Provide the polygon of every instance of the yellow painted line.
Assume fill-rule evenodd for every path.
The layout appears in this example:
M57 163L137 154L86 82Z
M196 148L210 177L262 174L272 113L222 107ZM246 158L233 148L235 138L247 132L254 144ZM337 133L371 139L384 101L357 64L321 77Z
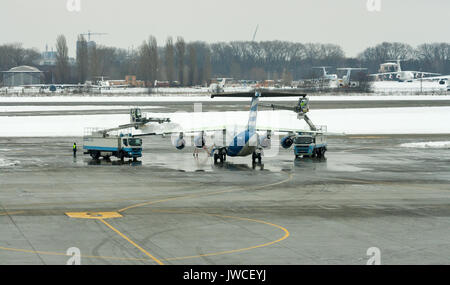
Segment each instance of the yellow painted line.
M130 239L115 228L103 219L98 219L115 232L120 236L137 248L142 252L149 257L154 261L160 265L164 265L164 263L163 263L148 252Z
M0 250L10 251L17 252L28 253L45 255L60 256L69 256L65 253L57 252L42 251L28 250L23 249L13 248L4 247L0 246ZM81 258L98 259L109 259L114 260L133 261L150 261L150 259L127 258L123 257L121 257L99 256L81 255Z
M0 216L13 215L17 214L21 214L25 212L23 211L16 211L14 212L6 212L0 213Z
M180 257L167 258L163 260L170 261L188 259L212 256L228 254L236 253L250 250L258 248L266 247L282 241L288 238L290 235L289 231L285 228L279 225L264 221L255 219L245 218L233 216L220 215L218 214L200 213L180 211L155 210L154 210L152 212L172 213L185 214L193 214L213 216L217 217L234 219L253 222L267 225L278 228L284 232L284 235L280 238L276 240L262 244L257 245L244 248L237 249L218 252L215 252L197 255L188 256Z
M216 214L202 213L183 211L155 210L151 210L154 212L168 213L185 214L192 214L212 216L254 222L267 225L278 228L284 232L283 237L273 241L249 247L237 249L218 252L214 252L198 255L167 258L161 260L167 261L191 259L209 256L214 256L234 253L246 251L253 249L269 246L282 241L289 237L290 233L286 228L272 223L260 220L233 216L229 216ZM163 264L162 262L146 251L112 226L103 219L97 219L104 223L107 226L151 258L152 259L142 258L126 258L122 257L100 256L81 255L82 258L100 259L104 259L128 261L154 261L159 264ZM64 253L30 250L2 247L0 246L0 250L46 255L61 256L68 256Z
M388 138L390 137L384 136L351 136L348 138L353 139L383 139Z
M227 193L231 192L248 190L261 188L265 188L285 183L291 180L292 179L292 175L293 174L289 173L288 178L278 182L276 182L269 184L252 186L244 188L240 187L241 188L235 188L213 192L205 193L201 193L188 195L169 198L160 200L145 202L133 205L117 210L117 212L123 212L133 208L141 207L150 205L158 203L176 200L183 199L194 198L219 194Z
M66 215L72 218L87 219L101 219L118 218L123 217L122 215L117 212L67 212Z
M147 202L132 205L114 212L70 212L64 213L68 216L74 218L97 219L103 223L146 255L158 264L163 265L163 263L130 239L104 220L104 218L117 218L123 216L119 213L129 209L174 200L192 198L236 191L241 191L275 186L290 181L293 175L289 173L288 178L284 180L270 184L253 186L245 188L236 188L208 193L201 193L182 196ZM193 258L198 258L204 256L211 256L244 251L252 249L271 245L279 242L289 237L289 231L283 227L278 225L259 220L255 220L251 219L202 213L201 214L221 217L238 219L251 221L269 225L276 227L284 231L285 235L280 239L267 243L250 247L220 252L204 254L195 256L178 257L163 259L168 261L173 260L179 260ZM0 250L14 251L19 252L49 255L66 256L65 253L50 252L29 250L3 247L0 246ZM82 257L87 258L107 259L116 260L143 261L150 261L150 259L128 258L101 256L92 256L82 255ZM0 215L16 214L23 213L23 211L18 212L0 213Z

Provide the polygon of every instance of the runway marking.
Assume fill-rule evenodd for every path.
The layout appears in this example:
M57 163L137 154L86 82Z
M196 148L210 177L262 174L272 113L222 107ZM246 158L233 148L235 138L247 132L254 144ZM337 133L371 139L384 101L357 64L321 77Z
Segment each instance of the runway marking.
M62 256L70 256L65 253L59 252L40 251L30 250L28 250L15 248L11 248L5 247L0 246L0 250L10 251L28 253L45 255ZM134 261L150 261L150 259L129 258L121 257L100 256L81 255L82 258L97 259L108 259L115 260Z
M285 183L291 180L292 180L292 175L293 174L289 173L288 178L278 182L270 183L272 184L259 185L244 187L238 187L240 188L232 187L231 189L218 191L214 192L204 193L199 193L181 196L175 197L159 200L140 203L136 204L117 210L117 212L121 213L133 208L141 207L158 203L176 200L182 199L195 198L205 196L220 194L238 191L242 191L247 190L264 188L274 186Z
M244 248L237 249L218 252L213 252L204 254L178 257L174 257L158 260L152 255L104 220L102 219L97 219L100 221L133 245L150 258L151 259L137 258L114 257L108 256L99 256L81 255L82 258L99 259L121 260L126 261L154 261L162 265L162 261L170 261L190 259L210 256L214 256L227 254L236 253L269 246L280 242L286 239L290 236L290 232L285 228L279 225L261 220L248 218L215 214L184 211L160 210L152 210L152 212L183 214L191 214L211 216L246 221L263 224L278 228L284 232L284 235L276 240ZM24 249L1 247L0 245L0 250L46 255L63 256L67 256L66 253L43 251L28 250Z
M149 257L154 261L160 265L165 265L161 261L156 258L151 254L140 246L134 242L126 236L103 219L99 219L99 220L115 232L127 241L137 248L142 252Z
M5 216L20 214L24 213L24 211L17 211L13 212L8 212L0 213L0 216Z
M269 246L282 241L286 239L290 236L290 232L285 228L279 225L264 221L255 219L245 218L240 217L223 215L215 214L203 213L199 213L183 211L154 210L151 211L156 212L166 213L189 214L194 214L212 216L240 220L253 222L257 223L264 224L281 229L284 233L283 237L273 241L244 248L237 249L218 252L215 252L197 255L180 257L167 258L163 260L170 261L188 259L203 257L220 255L240 252L247 251L253 249Z
M350 136L347 138L354 139L383 139L388 138L390 137L384 136Z
M156 258L151 254L104 220L104 218L112 218L123 217L120 213L130 209L173 200L185 199L211 195L237 191L241 191L255 189L259 189L274 186L285 183L292 180L292 174L288 172L288 178L281 181L263 185L257 185L253 186L236 188L208 193L201 193L176 197L141 203L129 206L114 212L69 212L65 213L70 217L76 218L95 219L100 221L116 233L160 265L165 265L162 261ZM245 248L205 254L191 256L177 257L162 259L167 261L188 259L234 253L269 246L282 241L289 237L290 233L287 229L281 226L260 220L220 215L216 214L198 213L200 214L228 218L244 220L269 225L280 229L285 233L284 236L274 241ZM53 255L67 256L65 253L46 252L20 249L8 248L0 246L0 249L12 251ZM151 259L142 259L96 256L81 256L87 258L112 259L121 260L148 261Z
M85 219L104 219L115 218L119 218L123 217L122 215L117 212L66 212L65 214L70 217L72 218Z

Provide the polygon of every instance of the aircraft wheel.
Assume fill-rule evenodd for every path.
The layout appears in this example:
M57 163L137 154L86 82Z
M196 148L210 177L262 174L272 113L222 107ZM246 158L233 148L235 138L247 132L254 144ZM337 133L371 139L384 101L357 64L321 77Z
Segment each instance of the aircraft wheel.
M96 160L98 160L100 156L100 152L96 151L94 151L90 153L91 157Z
M218 163L219 155L216 153L214 153L214 164L217 164Z
M226 151L224 149L220 149L219 152L219 158L221 163L225 161L226 161Z

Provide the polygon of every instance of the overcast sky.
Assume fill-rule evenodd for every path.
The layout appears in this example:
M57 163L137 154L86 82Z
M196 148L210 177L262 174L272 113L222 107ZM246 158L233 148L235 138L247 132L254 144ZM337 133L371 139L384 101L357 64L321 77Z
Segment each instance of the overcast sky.
M255 41L272 40L284 40L303 43L310 42L331 43L340 44L348 56L354 56L367 47L385 41L396 41L408 43L414 46L426 42L450 42L450 0L369 0L381 2L381 11L367 11L367 0L81 0L81 12L70 12L67 8L67 2L77 0L0 0L0 43L22 42L25 47L35 47L44 51L46 44L53 47L57 34L64 34L68 39L70 54L74 55L77 34L89 31L109 33L107 35L93 38L100 44L125 48L136 47L151 34L157 38L159 45L163 45L168 36L183 36L186 41L199 40L209 42L240 40L251 40L257 23L259 26Z

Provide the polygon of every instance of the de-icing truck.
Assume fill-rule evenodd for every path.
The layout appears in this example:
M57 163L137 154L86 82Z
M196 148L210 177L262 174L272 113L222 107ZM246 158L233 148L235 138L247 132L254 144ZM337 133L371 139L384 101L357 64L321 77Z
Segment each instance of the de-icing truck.
M84 143L83 148L85 150L85 154L89 154L93 159L98 159L101 157L108 159L112 156L116 157L122 160L125 158L131 158L134 160L142 156L142 139L132 137L131 134L110 135L102 131L97 131L83 138Z
M113 132L133 128L138 129L145 126L147 123L156 122L160 124L166 122L170 122L170 118L147 118L142 116L142 111L138 108L132 108L130 111L130 123L109 129L95 129L91 130L87 129L87 133L83 138L84 145L83 143L84 154L89 154L92 158L97 160L101 157L108 159L112 156L116 157L122 160L125 158L132 158L135 162L138 157L142 157L142 139L133 136L130 131L127 133L122 133L117 135L109 134Z

